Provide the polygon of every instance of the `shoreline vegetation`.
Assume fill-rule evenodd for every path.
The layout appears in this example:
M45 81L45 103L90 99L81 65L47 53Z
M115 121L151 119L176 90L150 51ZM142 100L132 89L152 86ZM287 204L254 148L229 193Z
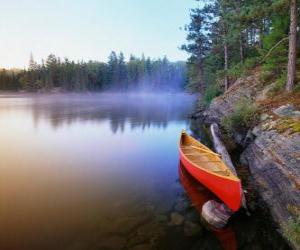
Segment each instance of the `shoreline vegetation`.
M152 59L143 55L139 58L131 55L127 62L122 52L118 54L113 51L109 56L107 63L95 61L81 62L70 61L68 58L62 59L52 54L39 64L35 61L31 53L28 69L0 69L0 90L5 91L22 91L43 93L48 92L82 92L121 91L152 91L159 90L170 91L183 89L186 81L186 67L185 62L171 62L165 57L161 59Z
M190 11L190 23L184 27L187 34L186 43L180 47L190 55L187 62L171 62L165 57L161 59L152 59L144 56L138 57L132 56L126 61L122 52L111 52L107 63L94 61L78 62L62 59L52 54L40 63L36 62L31 54L28 69L0 69L0 91L5 91L0 94L11 93L56 93L81 92L94 93L106 91L118 92L131 91L177 91L186 88L189 92L201 94L196 112L193 116L198 125L218 124L232 152L239 152L235 157L239 166L246 166L250 172L249 181L253 182L261 200L258 205L266 205L281 234L286 238L293 249L300 249L300 85L300 71L299 16L300 0L257 0L253 1L223 0L209 0ZM250 209L256 210L255 206L249 205ZM180 225L184 221L180 217Z
M187 64L188 90L202 93L196 112L192 117L199 118L197 122L209 125L213 123L219 124L229 146L240 153L238 163L248 167L256 189L271 213L281 232L294 249L300 249L300 195L299 191L300 183L300 174L299 170L300 158L300 79L299 13L300 1L292 0L243 1L229 0L208 1L190 11L190 23L184 27L187 33L186 43L181 48L190 54Z

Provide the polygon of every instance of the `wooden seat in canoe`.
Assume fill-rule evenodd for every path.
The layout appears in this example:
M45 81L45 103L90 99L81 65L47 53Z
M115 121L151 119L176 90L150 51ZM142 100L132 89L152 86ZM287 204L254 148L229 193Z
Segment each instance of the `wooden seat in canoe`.
M234 175L231 171L225 164L222 160L220 155L214 152L204 145L186 133L182 132L179 145L180 151L180 158L183 164L190 174L212 191L229 207L234 211L238 210L241 205L241 186L240 179Z

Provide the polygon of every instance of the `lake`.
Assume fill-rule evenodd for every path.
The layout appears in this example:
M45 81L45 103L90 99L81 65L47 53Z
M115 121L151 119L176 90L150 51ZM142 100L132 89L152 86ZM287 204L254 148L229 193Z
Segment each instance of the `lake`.
M259 210L248 218L241 212L233 217L225 230L215 230L201 222L194 195L202 203L211 198L212 194L192 179L180 166L178 156L178 141L181 130L185 129L190 132L205 139L205 133L195 127L200 124L192 124L187 117L193 110L197 98L186 94L127 94L106 93L102 94L64 94L50 95L0 94L0 249L26 250L31 249L131 249L139 250L163 249L288 249L274 227Z

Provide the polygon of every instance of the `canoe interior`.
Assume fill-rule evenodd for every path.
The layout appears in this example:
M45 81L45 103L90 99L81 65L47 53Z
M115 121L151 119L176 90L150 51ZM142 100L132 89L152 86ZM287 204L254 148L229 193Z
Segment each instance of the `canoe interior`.
M183 132L181 137L180 146L183 153L188 160L195 166L202 169L210 172L213 174L236 180L237 178L228 168L223 162L219 156L215 153L192 137L187 134Z

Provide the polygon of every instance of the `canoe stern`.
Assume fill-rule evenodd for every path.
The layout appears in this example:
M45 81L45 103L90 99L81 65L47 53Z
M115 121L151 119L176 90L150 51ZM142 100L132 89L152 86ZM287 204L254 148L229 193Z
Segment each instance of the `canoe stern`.
M234 179L226 178L213 174L198 167L193 165L193 163L188 160L180 148L180 160L187 170L194 178L200 182L215 194L219 198L235 213L241 207L242 193L241 183L239 179Z

